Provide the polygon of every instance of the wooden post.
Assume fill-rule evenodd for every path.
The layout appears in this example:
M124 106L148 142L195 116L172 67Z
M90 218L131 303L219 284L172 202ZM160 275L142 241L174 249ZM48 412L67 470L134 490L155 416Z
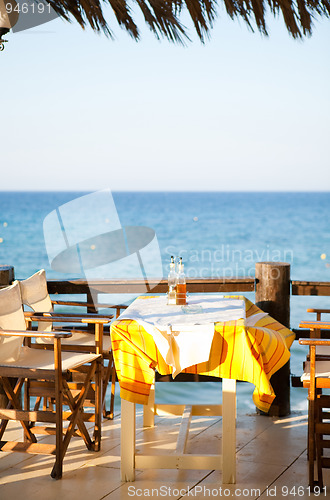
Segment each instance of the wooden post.
M256 292L255 297L256 305L286 327L290 328L290 264L282 262L261 262L256 264L255 268L256 286ZM290 362L288 361L281 369L272 376L270 381L276 394L276 398L273 402L267 415L272 416L285 416L290 414Z
M87 295L87 303L92 304L88 307L87 308L87 313L90 313L95 314L98 312L94 305L95 301L97 304L98 298L98 293L92 294L90 290L89 290L86 295Z
M7 286L11 284L14 280L15 279L14 274L14 268L13 266L5 265L0 265L0 288L6 287ZM8 403L8 399L6 395L2 386L1 384L0 387L0 408L6 408L6 407ZM12 386L15 381L14 379L12 385Z
M4 287L10 285L14 280L14 268L13 266L5 265L0 265L0 287Z

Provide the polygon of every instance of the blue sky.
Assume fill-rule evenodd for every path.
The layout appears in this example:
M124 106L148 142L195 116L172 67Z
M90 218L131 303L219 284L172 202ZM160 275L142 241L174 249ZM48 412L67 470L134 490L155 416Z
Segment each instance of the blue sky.
M330 20L316 21L313 37L296 42L288 35L281 20L268 19L270 38L250 32L243 22L231 21L221 7L209 41L203 45L192 35L193 42L184 47L174 45L164 40L159 43L146 27L142 29L142 41L137 43L115 25L115 41L59 19L34 29L8 35L6 50L0 54L2 131L0 135L1 151L1 190L34 189L95 190L105 188L118 190L330 190L329 132L330 128Z

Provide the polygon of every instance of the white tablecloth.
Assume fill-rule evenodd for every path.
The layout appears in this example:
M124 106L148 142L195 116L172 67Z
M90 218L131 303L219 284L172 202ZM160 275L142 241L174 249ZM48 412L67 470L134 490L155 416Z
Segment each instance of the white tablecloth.
M153 338L161 354L166 362L173 367L173 378L185 368L198 363L204 362L209 359L210 350L214 334L214 323L241 319L245 319L245 305L244 300L223 297L223 295L214 294L193 294L188 297L188 302L187 306L167 305L167 296L138 297L117 319L128 319L137 321Z

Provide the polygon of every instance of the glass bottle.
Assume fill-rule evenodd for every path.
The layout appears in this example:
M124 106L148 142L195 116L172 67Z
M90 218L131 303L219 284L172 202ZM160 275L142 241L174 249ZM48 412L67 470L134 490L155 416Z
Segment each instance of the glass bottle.
M179 305L185 305L186 303L186 280L184 272L184 265L182 262L182 258L180 258L180 261L178 267L178 271L176 289L176 304Z
M174 256L171 256L170 269L168 276L168 304L171 305L175 305L176 303L176 290L177 274L175 268Z

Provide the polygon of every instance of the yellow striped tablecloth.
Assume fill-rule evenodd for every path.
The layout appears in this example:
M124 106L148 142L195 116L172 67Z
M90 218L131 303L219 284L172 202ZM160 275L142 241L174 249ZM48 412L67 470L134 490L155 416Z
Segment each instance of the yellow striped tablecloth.
M242 319L215 323L215 331L208 361L183 369L182 373L198 374L246 381L255 385L253 396L254 404L261 410L267 413L275 395L270 382L270 377L288 361L290 356L290 348L295 336L293 332L279 323L268 315L260 318L256 316L253 322L253 316L262 313L259 308L243 296L224 296L224 298L237 298L245 301L246 313L246 320ZM158 349L152 336L143 329L137 321L126 319L113 321L111 328L111 335L113 352L116 370L120 388L120 397L131 402L141 404L147 404L151 385L154 381L154 373L156 369L161 375L167 375L172 373L172 368L165 362Z

